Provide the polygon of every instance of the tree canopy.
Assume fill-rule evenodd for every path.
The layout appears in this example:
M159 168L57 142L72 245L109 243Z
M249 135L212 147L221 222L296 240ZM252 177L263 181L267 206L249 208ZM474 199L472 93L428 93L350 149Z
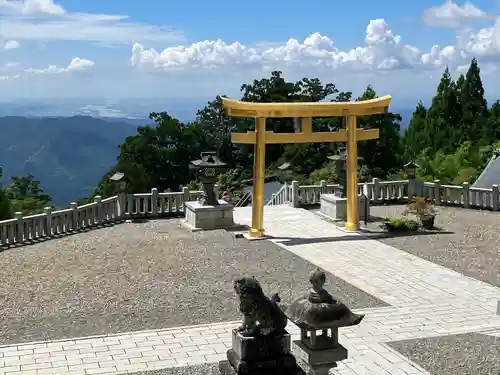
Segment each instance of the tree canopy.
M251 178L253 161L253 145L232 145L230 137L232 132L244 132L254 129L254 119L231 118L224 115L220 97L216 97L213 101L208 102L204 108L198 111L194 122L183 124L166 113L152 113L149 117L155 121L156 127L139 127L136 135L127 138L120 148L120 155L116 164L100 181L97 193L107 196L113 193L113 188L108 181L109 176L116 171L124 172L130 180L129 192L143 192L155 187L161 191L169 189L175 190L181 185L186 185L197 177L189 168L189 162L199 157L201 151L216 150L221 160L229 165L231 178L236 181ZM353 93L339 90L333 83L325 83L317 78L304 78L296 82L290 82L285 79L280 71L274 71L269 78L263 78L241 86L241 100L254 102L341 101L350 101ZM365 162L366 177L384 177L391 173L395 173L401 165L401 140L399 136L401 118L398 114L387 113L359 119L360 126L380 129L380 140L360 142L359 151ZM335 152L340 144L317 143L315 144L288 144L268 145L266 151L266 166L269 173L278 173L277 167L286 162L290 163L293 176L300 180L308 180L326 166L328 161L327 157ZM342 118L315 118L313 122L313 130L318 131L333 131L345 128ZM267 130L277 132L294 132L294 119L284 119L267 119ZM369 85L358 100L371 99L377 97L374 89ZM221 182L227 183L227 173Z

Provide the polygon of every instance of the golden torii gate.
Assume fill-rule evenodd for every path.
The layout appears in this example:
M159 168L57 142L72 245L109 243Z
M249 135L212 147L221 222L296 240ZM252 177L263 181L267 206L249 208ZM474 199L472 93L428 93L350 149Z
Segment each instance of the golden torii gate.
M254 144L253 189L252 212L252 225L249 233L249 237L264 237L263 218L264 208L265 144L341 142L347 142L347 215L346 230L355 231L359 229L358 203L357 148L357 141L375 139L379 137L379 129L357 129L356 116L364 116L384 113L390 104L391 96L387 95L376 99L353 102L304 102L282 103L260 103L246 102L222 98L222 103L227 115L235 117L254 117L256 121L256 130L245 133L232 133L232 143L239 144ZM266 118L302 118L302 132L294 133L275 133L271 131L266 131ZM340 116L346 117L347 129L331 132L312 132L312 117L332 117Z

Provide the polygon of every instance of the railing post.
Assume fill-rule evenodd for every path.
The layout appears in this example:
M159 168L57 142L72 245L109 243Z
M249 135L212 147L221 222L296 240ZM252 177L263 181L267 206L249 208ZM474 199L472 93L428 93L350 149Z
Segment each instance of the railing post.
M440 205L441 203L441 187L440 180L434 180L434 204L436 205Z
M44 207L45 219L45 226L46 224L45 231L45 236L49 237L52 236L52 208L47 206L48 207Z
M411 177L408 181L408 201L411 201L416 195L416 180L412 178Z
M497 185L492 185L492 202L494 212L499 210L499 186Z
M184 203L188 202L190 198L190 192L188 187L184 186L182 189L183 199Z
M372 179L373 189L373 199L374 203L378 203L380 200L381 191L380 190L379 178L374 178Z
M190 192L188 187L184 186L182 189L183 197L183 211L186 212L186 203L189 201L190 197Z
M285 202L283 203L288 204L289 204L289 190L287 181L285 181L284 186L284 198Z
M220 199L220 192L219 190L220 188L218 184L214 184L214 188L213 189L216 199Z
M294 180L293 182L292 180L292 197L291 202L293 207L299 207L299 186L298 181Z
M76 231L78 228L78 212L77 210L78 206L77 202L71 202L70 205L70 209L72 210L71 215L71 226L73 231Z
M24 225L23 216L22 212L15 212L14 214L14 218L17 219L16 228L16 243L20 243L24 241Z
M152 216L157 216L158 214L158 189L156 188L152 188L151 191L151 206Z
M321 180L320 183L321 194L325 194L326 193L327 185L327 184L325 180Z
M464 208L469 208L470 206L470 186L468 182L464 182L462 185L462 191L463 201L462 203Z
M100 225L102 222L103 221L101 217L102 217L102 212L101 203L102 199L101 196L98 195L94 197L94 203L96 203L95 208L95 217L92 224L95 224ZM97 220L97 224L96 222Z

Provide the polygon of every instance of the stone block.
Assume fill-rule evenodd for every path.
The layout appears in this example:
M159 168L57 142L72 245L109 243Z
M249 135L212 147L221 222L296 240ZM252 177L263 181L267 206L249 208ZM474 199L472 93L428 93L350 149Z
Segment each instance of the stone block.
M293 351L297 360L301 361L311 368L322 367L334 367L337 362L347 359L348 355L347 349L340 344L338 344L334 347L329 349L315 350L310 349L299 340L293 341Z
M333 194L321 194L320 199L320 212L324 215L336 220L347 220L347 198L341 198ZM370 213L370 209L369 202L364 195L358 195L358 208L359 220L365 220L365 209L369 218ZM365 201L368 206L365 208Z
M204 206L196 201L185 202L185 220L184 225L193 231L229 228L234 226L233 211L234 209L232 205L222 200L219 200L220 206Z
M302 370L299 366L295 366L292 370L288 371L287 373L280 370L273 369L268 371L263 371L259 369L252 375L306 375L303 369ZM225 360L219 362L219 371L221 375L240 375L233 367L229 361Z
M301 374L295 358L291 353L291 339L289 334L285 332L284 334L255 337L244 337L235 328L232 332L232 349L227 350L227 363L220 362L219 366L221 374L255 375L274 375L278 373L285 375L292 375Z
M232 330L232 348L240 359L244 361L254 361L267 360L267 359L289 354L291 350L291 339L290 334L287 333L282 335L273 335L270 337L265 336L259 337L244 337L235 329Z

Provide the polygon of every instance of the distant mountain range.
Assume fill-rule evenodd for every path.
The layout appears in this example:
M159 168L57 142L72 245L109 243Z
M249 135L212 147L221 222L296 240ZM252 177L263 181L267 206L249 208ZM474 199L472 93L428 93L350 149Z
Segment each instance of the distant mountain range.
M35 178L41 181L41 187L52 196L55 204L66 207L71 201L88 196L93 192L99 179L114 165L119 154L118 145L122 143L127 136L136 134L136 125L126 121L108 121L87 116L82 116L50 118L33 118L11 116L0 118L0 165L4 168L3 185L10 183L10 176L33 174Z

